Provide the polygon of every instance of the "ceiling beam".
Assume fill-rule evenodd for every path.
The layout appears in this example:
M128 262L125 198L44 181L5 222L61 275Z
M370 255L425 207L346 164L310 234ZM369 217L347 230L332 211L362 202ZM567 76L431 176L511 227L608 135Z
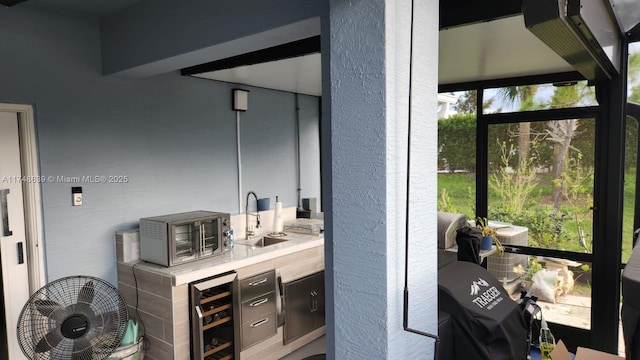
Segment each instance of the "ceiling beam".
M465 25L490 21L502 18L518 15L522 13L522 0L493 0L479 1L457 0L440 0L440 29L443 29Z
M320 18L327 10L328 2L324 0L285 0L263 1L245 0L223 1L179 0L179 7L176 1L141 1L115 14L100 19L100 35L103 74L137 78L156 75L207 62L230 57L306 38L320 34Z
M320 52L320 35L272 47L251 52L210 62L181 69L181 75L192 75L209 72L262 63L297 57Z

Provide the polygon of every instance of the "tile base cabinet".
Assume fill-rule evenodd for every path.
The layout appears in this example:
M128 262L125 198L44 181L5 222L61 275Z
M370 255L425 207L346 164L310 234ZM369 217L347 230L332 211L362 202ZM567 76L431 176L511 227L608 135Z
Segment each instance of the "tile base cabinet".
M139 317L144 323L145 337L149 345L144 358L148 360L236 359L245 360L277 360L316 339L324 334L324 246L319 246L233 269L234 286L213 284L215 289L209 292L207 282L221 275L213 273L203 279L183 284L175 284L176 280L170 269L133 262L118 262L118 288L126 300L132 317ZM200 326L202 337L194 338L194 325ZM194 300L200 294L200 314L194 306ZM194 294L194 284L199 284L200 290ZM208 304L216 304L209 309Z

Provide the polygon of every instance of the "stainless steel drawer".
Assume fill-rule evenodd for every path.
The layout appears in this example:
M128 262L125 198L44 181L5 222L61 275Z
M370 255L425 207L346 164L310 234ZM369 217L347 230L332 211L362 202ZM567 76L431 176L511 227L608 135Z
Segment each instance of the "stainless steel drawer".
M273 291L275 291L275 269L267 272L256 275L249 278L244 279L240 280L240 284L241 302L243 302Z
M274 291L249 300L242 303L241 308L241 316L242 322L246 322L257 319L262 315L272 312L276 312L276 296Z
M277 330L275 312L271 312L252 321L244 322L242 325L242 350L252 345L276 334Z

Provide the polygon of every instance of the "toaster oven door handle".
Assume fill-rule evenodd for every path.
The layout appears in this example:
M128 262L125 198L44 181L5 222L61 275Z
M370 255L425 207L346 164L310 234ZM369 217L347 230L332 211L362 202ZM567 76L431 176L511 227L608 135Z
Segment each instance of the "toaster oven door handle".
M203 257L204 256L205 248L205 229L204 224L201 224L199 225L200 229L200 233L199 231L200 239L200 247L199 251L200 257Z

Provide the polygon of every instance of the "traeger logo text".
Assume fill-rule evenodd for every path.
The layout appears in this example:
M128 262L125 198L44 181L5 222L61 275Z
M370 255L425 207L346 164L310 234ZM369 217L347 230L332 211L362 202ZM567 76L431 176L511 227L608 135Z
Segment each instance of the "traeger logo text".
M472 301L474 304L478 305L482 309L486 308L490 310L503 300L501 293L495 286L492 286L477 296L480 291L482 289L479 287L489 287L489 283L480 277L478 281L473 281L471 285L471 291L470 295L476 296Z

